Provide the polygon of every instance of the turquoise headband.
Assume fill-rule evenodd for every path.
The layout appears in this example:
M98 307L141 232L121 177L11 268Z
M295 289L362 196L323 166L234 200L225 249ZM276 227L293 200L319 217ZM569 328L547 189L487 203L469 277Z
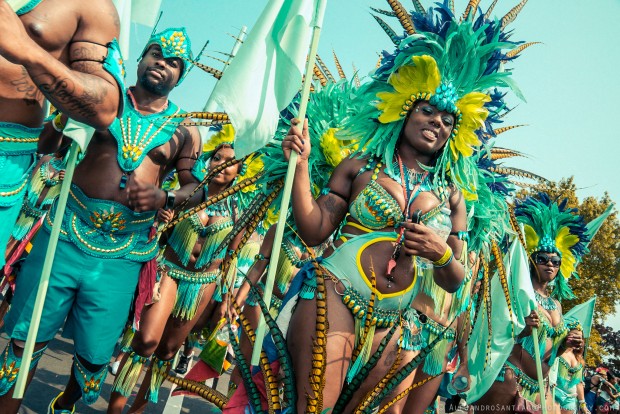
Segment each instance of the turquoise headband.
M180 58L183 62L183 69L177 85L182 82L189 71L192 61L194 60L190 40L185 28L168 28L168 29L152 35L147 43L140 56L142 57L149 47L155 44L160 46L164 58Z

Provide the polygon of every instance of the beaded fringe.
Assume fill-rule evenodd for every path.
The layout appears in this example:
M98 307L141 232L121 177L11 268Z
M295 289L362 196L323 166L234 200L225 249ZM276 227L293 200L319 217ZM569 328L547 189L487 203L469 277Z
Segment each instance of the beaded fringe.
M122 352L126 353L131 351L131 344L133 340L135 333L132 324L128 324L124 332L119 346L121 351Z
M193 228L190 220L186 219L176 225L168 241L168 243L173 249L183 264L187 265L191 256L192 250L198 239L198 235Z
M147 357L143 357L132 351L129 355L127 360L118 374L115 379L112 390L113 392L117 392L125 397L129 397L140 376L143 366L150 359Z
M178 284L176 298L172 314L174 317L185 320L192 320L195 316L204 291L202 283L196 283L184 280L178 280Z
M281 248L278 260L276 274L275 282L279 288L280 292L286 292L288 286L292 278L295 267L286 254ZM313 295L314 298L314 292Z
M164 380L168 374L171 368L173 359L165 360L161 360L155 356L151 363L151 380L150 385L147 396L148 401L152 403L157 403L159 390Z

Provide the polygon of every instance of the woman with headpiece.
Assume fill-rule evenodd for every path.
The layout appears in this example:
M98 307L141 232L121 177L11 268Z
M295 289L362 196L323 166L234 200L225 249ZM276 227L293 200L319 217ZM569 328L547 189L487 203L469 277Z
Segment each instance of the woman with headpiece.
M148 402L157 402L159 388L171 368L172 360L214 295L223 290L228 281L229 275L236 276L236 270L233 265L227 275L220 275L220 268L228 250L223 248L217 256L213 254L231 230L238 213L234 196L225 198L175 225L167 239L165 248L158 260L159 300L143 310L139 329L132 340L130 352L119 368L114 384L108 412L121 412L137 381L144 365L151 358L150 365L131 410L140 412ZM225 125L221 131L211 137L194 167L193 173L199 180L215 168L234 160L233 131L231 125ZM243 163L227 166L210 180L205 197L213 196L227 189L244 173ZM170 221L173 217L171 211L160 210L159 217L162 222ZM230 246L234 248L238 240L234 239Z
M579 345L571 346L567 343L563 343L560 350L558 358L558 366L557 383L555 387L554 396L556 406L558 406L561 414L589 414L590 412L587 408L585 400L585 395L583 379L583 370L585 363L583 356L584 352L584 347ZM583 330L578 320L566 318L566 325L569 330L569 334L575 333L575 336L585 340Z
M517 221L524 226L526 248L530 262L530 276L538 308L534 310L525 318L526 328L516 337L516 343L508 359L504 364L498 377L486 394L476 402L476 412L490 412L488 407L501 407L505 410L514 406L535 406L544 403L549 407L554 407L548 388L549 367L556 361L561 345L575 349L583 347L583 335L578 332L570 332L563 318L560 301L574 298L568 282L581 258L587 251L587 245L590 239L583 217L575 214L575 210L566 208L566 200L559 204L551 201L546 194L540 193L540 200L530 197L517 204L515 211ZM546 387L545 393L547 400L541 402L539 384L537 377L532 327L537 327L539 350Z
M508 44L499 41L499 31L488 34L484 28L473 29L470 19L460 24L456 20L442 36L432 33L419 33L399 39L394 55L385 54L371 82L362 87L357 97L367 104L343 126L342 138L359 138L359 151L337 167L322 195L316 201L311 197L308 168L310 145L307 129L292 128L283 143L286 158L292 150L299 153L293 191L293 212L300 235L308 245L317 245L337 231L335 249L329 250L319 262L304 268L296 278L303 279L288 333L288 343L297 382L297 412L337 406L333 412L350 412L358 405L364 408L395 404L389 409L398 413L403 407L403 394L386 404L386 397L393 396L411 386L414 369L421 361L412 359L420 350L423 358L439 343L450 337L452 320L432 321L431 334L424 334L422 326L431 318L413 305L423 283L432 280L440 291L458 292L465 277L466 214L464 197L475 197L477 184L473 173L475 166L470 157L480 142L477 131L486 128L485 121L498 115L502 97L485 93L491 86L508 86L509 72L497 72L497 61ZM317 325L308 324L309 315L317 315ZM441 356L437 358L440 367L445 359ZM423 309L434 309L433 303Z

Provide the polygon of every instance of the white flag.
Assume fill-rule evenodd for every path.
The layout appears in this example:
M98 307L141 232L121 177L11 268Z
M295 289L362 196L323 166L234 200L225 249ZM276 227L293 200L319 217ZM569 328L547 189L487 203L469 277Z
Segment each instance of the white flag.
M317 3L324 4L315 0L270 0L235 57L214 89L213 98L229 116L235 129L235 152L237 157L242 157L264 146L275 133L280 111L287 107L299 90L309 46L312 27L312 19L316 12Z

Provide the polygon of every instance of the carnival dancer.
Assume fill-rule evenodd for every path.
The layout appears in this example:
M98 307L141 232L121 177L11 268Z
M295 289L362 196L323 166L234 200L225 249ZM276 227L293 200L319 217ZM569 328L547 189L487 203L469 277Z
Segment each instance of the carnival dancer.
M184 59L192 60L191 46L185 30L173 28L153 35L144 49L137 71L138 83L124 93L124 110L122 118L115 119L108 131L95 133L84 157L78 166L70 193L44 307L42 322L37 334L32 369L65 320L63 334L74 337L75 355L70 380L63 392L50 403L49 413L69 413L75 410L74 404L81 396L86 404L92 404L99 396L113 349L124 325L143 263L155 257L158 242L149 234L158 208L172 208L178 200L186 198L196 186L197 182L190 171L200 150L200 137L196 128L183 125L169 117L182 112L167 96L183 79L189 68ZM27 336L36 292L32 287L38 285L52 221L57 217L53 206L19 275L11 309L5 318L8 335L12 338L2 356L4 375L0 381L1 405L8 412L17 412L20 401L10 399L10 393L20 367L23 343ZM165 192L159 188L163 179L173 168L177 169L182 187L176 192ZM42 136L52 152L58 149L62 134L50 126Z
M439 326L436 338L429 343L421 333L421 323L429 318L411 306L426 280L432 279L438 287L452 293L460 288L465 277L464 263L467 256L463 241L467 228L464 196L474 198L478 184L471 155L480 142L476 133L487 131L500 114L492 108L504 108L501 93L485 94L491 87L508 85L509 72L498 72L497 61L490 56L504 56L502 49L513 45L499 42L499 32L486 33L486 26L473 26L471 18L442 25L447 34L417 33L403 9L395 10L410 36L392 36L397 48L393 54L384 54L381 67L374 72L372 82L362 87L358 96L370 104L344 126L344 137L360 137L360 157L344 160L330 179L329 193L315 201L308 196L306 166L308 139L294 129L284 143L286 153L294 150L300 153L293 192L293 209L300 235L310 245L322 241L345 219L342 231L345 241L336 241L336 250L323 259L314 271L308 268L298 274L306 279L299 296L303 299L313 299L320 286L327 298L317 297L316 303L327 308L328 331L325 370L325 387L309 384L308 377L312 361L314 327L303 319L316 312L315 301L299 300L292 317L288 340L297 382L297 411L305 411L303 396L307 392L309 405L322 397L325 408L337 405L339 412L351 412L354 407L389 405L390 413L403 411L402 395L389 402L389 397L411 386L414 365L395 375L398 368L411 360L416 349L426 353L450 332ZM370 375L363 382L354 377L367 374L363 368L391 324L403 326L398 348L394 337ZM372 300L372 319L367 329L363 323ZM344 399L341 393L351 400L345 407L338 407ZM345 318L347 308L353 313L353 319ZM422 223L413 223L418 215ZM443 365L444 355L437 359Z
M554 392L555 398L555 402L558 407L561 414L589 414L590 412L587 408L585 400L585 394L583 378L583 370L585 363L583 356L584 351L584 347L578 345L573 347L563 344L558 357L558 365L557 384ZM583 329L577 319L572 319L566 318L566 325L569 330L569 332L581 337L582 341L585 341Z
M531 327L537 327L543 375L546 385L550 366L554 363L561 345L574 348L583 348L583 336L577 332L570 332L563 318L560 300L574 298L568 282L581 258L587 251L587 245L590 239L583 218L566 207L566 201L559 204L551 201L546 194L540 193L540 200L530 197L518 204L515 211L519 222L524 224L526 243L526 249L530 259L530 277L538 307L525 318L526 328L518 335L514 348L496 380L484 396L475 402L476 412L490 412L490 407L509 409L515 404L519 405L530 404L534 406L544 404L551 408L553 404L549 397L546 401L540 401L540 390L537 378ZM546 391L547 398L551 395Z
M102 130L108 127L119 112L119 103L122 99L119 93L120 72L118 47L114 39L119 33L119 18L112 1L104 0L92 5L81 1L39 0L12 0L0 2L0 24L3 34L0 44L0 79L0 204L0 249L4 251L21 208L30 174L36 159L37 143L47 111L46 98L58 109L72 118ZM2 254L0 265L6 263Z
M205 310L216 290L222 291L228 275L221 275L220 268L227 252L235 249L239 241L236 237L227 248L221 249L221 254L214 254L231 230L239 213L234 194L176 224L167 240L167 246L158 261L159 292L160 300L143 310L139 330L135 333L130 352L121 365L114 383L113 390L107 413L120 413L132 391L145 363L154 355L130 412L142 412L148 402L157 403L159 388L170 370L173 358ZM199 161L195 165L194 173L200 181L213 169L234 159L233 130L231 125L224 125L222 130L210 138ZM210 196L217 195L231 186L236 179L247 178L248 167L242 163L227 166L211 180L205 195ZM171 221L172 212L159 211L162 222ZM236 268L232 267L229 273L236 278Z
M6 263L0 276L0 292L7 288L4 299L0 305L0 319L3 319L9 307L15 283L15 275L19 261L24 259L28 252L28 247L41 225L45 214L59 194L65 170L64 155L66 151L61 153L42 156L33 169L21 210L8 243L5 255ZM4 323L0 320L0 329Z

